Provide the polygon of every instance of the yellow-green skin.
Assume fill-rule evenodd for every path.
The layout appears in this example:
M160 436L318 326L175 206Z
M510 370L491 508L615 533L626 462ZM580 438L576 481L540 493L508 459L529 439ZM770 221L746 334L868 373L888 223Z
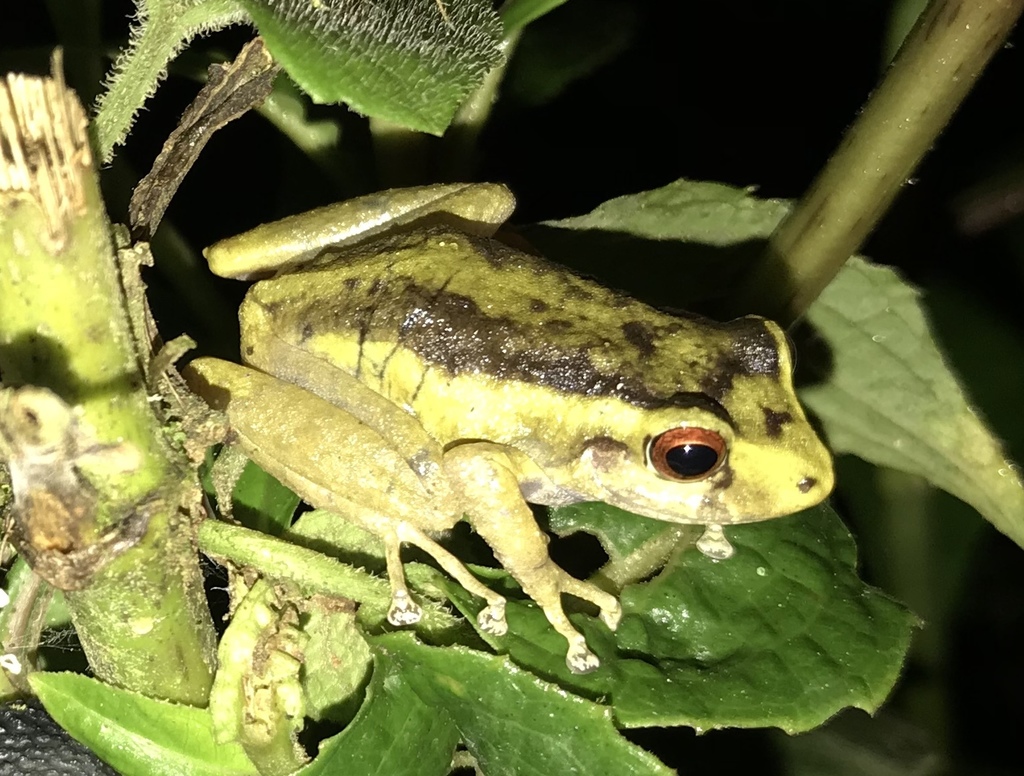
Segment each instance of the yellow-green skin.
M311 266L254 284L240 311L245 362L304 391L235 371L212 376L212 364L197 364L205 380L232 393L231 403L221 402L236 427L245 426L241 397L259 383L267 429L246 450L315 504L353 513L352 487L376 505L355 518L385 539L396 596L405 595L396 548L404 540L426 548L467 587L489 600L481 624L503 631L503 602L423 544L425 536L448 528L464 514L570 643L568 662L572 671L592 670L598 662L561 610L560 595L566 591L596 603L612 627L620 614L615 598L566 574L547 557L546 542L525 502L554 505L599 500L663 521L718 526L784 516L819 503L833 487L832 459L806 420L792 388L790 355L783 332L772 322L750 317L722 325L697 317L670 316L489 238L435 225L415 227L351 247L323 251ZM660 475L647 459L648 442L667 430L689 426L714 430L727 442L726 462L703 480L683 482ZM352 462L339 465L345 480L334 487L350 494L339 504L326 481L309 488L302 459L320 464L332 455L316 431L339 412L358 428L333 430L339 439L359 439L360 455L336 453ZM300 415L304 424L279 445L268 430ZM392 478L364 462L380 455L394 461ZM394 493L393 506L381 505L380 492ZM312 481L337 476L320 472Z

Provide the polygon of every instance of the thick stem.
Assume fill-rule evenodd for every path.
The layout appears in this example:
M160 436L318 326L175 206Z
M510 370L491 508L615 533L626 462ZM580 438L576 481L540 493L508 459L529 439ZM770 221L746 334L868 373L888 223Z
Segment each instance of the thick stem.
M1024 0L933 0L915 25L885 77L816 181L771 237L767 253L746 282L737 299L736 313L758 312L786 324L798 319L875 227L907 179L974 84L993 54L1000 49L1024 7ZM771 289L769 299L765 299L765 289Z
M87 138L85 115L79 102L60 80L11 76L0 84L0 209L0 367L6 386L0 405L0 450L8 457L14 488L13 513L23 555L46 580L66 590L69 610L95 675L124 688L183 703L204 704L209 689L214 659L214 637L188 521L183 518L182 501L191 481L186 464L168 448L161 424L153 414L138 360L149 352L136 353Z

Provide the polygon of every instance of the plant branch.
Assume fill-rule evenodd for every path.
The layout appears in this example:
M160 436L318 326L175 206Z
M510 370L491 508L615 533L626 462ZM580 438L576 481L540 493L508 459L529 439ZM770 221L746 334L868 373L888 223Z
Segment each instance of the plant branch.
M0 452L9 464L13 489L13 535L20 554L48 582L64 591L71 616L93 671L105 681L160 698L199 705L206 701L214 659L214 638L185 507L196 482L182 454L171 450L151 405L141 368L149 344L134 342L86 132L86 119L80 103L58 76L51 79L12 75L0 83L0 250L6 258L0 265L0 370L7 388L0 394Z
M118 56L96 108L94 130L100 158L103 163L109 163L115 147L124 142L136 114L166 74L167 65L191 39L201 34L239 23L247 18L243 9L235 0L175 0L171 2L139 2L139 24L130 34L129 45Z
M996 51L1001 47L1024 7L1024 0L933 0L915 25L881 83L815 182L770 239L768 250L739 293L735 313L758 312L788 325L803 313L875 227L921 159L931 147ZM766 301L765 288L772 289Z

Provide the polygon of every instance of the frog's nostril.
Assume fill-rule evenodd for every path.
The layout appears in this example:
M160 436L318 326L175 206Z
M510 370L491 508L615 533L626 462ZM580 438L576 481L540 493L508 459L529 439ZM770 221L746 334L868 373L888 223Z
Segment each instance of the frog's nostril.
M798 481L797 486L801 493L809 493L818 483L818 479L811 477L805 477Z

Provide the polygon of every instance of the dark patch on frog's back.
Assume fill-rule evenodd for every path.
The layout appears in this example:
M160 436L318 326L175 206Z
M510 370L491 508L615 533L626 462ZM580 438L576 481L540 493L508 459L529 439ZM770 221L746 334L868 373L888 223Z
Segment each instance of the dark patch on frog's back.
M700 381L700 390L720 402L732 389L735 376L760 375L778 379L779 371L778 344L763 320L744 318L721 325L732 330L731 347L727 350L719 353L711 367Z
M654 340L654 335L649 325L641 321L634 320L622 324L621 329L626 341L633 345L641 356L648 357L652 355L655 351Z
M441 367L450 374L487 374L498 379L550 386L558 391L585 396L610 396L645 408L706 405L717 415L728 416L720 403L738 374L769 374L779 369L775 341L761 320L749 318L723 325L697 317L672 317L531 255L521 253L492 240L436 231L405 239L383 262L370 255L356 256L351 268L326 269L340 274L337 296L313 296L302 310L290 309L294 319L324 321L330 331L350 331L361 347L369 342L390 342L410 350L429 366ZM348 284L355 271L376 278L370 283Z
M550 305L546 302L538 298L532 298L530 301L530 308L532 312L539 313L543 313L549 311Z

